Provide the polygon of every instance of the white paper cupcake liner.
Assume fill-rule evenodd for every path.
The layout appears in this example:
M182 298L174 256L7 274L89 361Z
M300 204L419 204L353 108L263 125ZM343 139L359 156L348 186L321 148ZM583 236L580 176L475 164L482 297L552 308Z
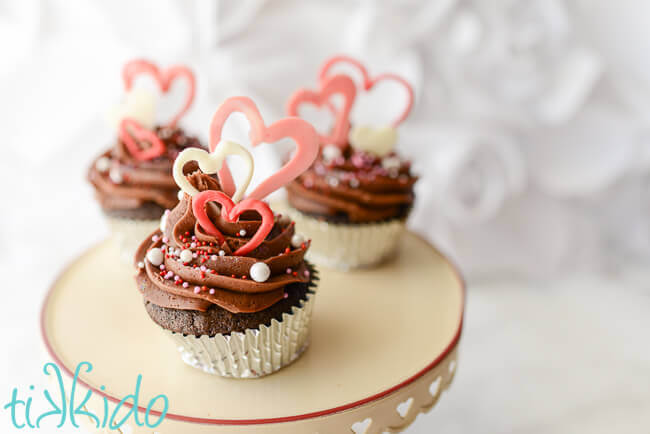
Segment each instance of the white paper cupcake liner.
M116 238L119 247L121 260L127 264L132 264L134 255L137 248L147 236L148 236L160 226L160 219L144 220L139 220L126 218L112 217L106 217L112 233Z
M396 219L375 223L350 224L325 222L306 215L287 205L284 209L296 223L296 232L313 241L306 255L306 259L315 264L329 268L344 270L373 266L387 259L394 254L399 238L404 231L406 219Z
M315 294L308 293L305 300L301 301L301 307L292 307L292 314L284 313L281 321L272 320L270 326L263 325L258 329L249 329L244 332L234 332L229 335L201 336L185 335L165 330L175 342L184 362L207 373L236 378L257 378L273 373L297 359L308 346L311 318Z

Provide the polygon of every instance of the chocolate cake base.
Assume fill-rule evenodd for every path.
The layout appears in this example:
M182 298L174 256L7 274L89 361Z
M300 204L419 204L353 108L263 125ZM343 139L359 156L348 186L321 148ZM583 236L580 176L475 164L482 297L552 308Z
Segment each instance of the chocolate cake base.
M314 288L318 279L315 271L310 267L312 277L309 283L296 283L285 286L285 291L288 296L266 309L259 312L249 313L232 313L216 305L211 306L206 312L161 307L148 301L144 302L145 308L152 320L165 329L178 333L197 336L204 335L213 336L217 334L227 335L233 332L242 332L248 329L255 329L263 325L270 325L272 319L281 320L283 312L291 314L293 306L300 307L300 300L306 300L307 293L314 293Z

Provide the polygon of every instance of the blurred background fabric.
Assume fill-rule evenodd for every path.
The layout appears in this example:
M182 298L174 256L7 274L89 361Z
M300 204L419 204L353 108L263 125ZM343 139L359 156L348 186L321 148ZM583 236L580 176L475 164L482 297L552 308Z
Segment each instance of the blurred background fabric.
M327 56L343 53L362 58L372 72L397 72L413 82L416 94L415 109L399 130L398 152L412 159L419 176L416 203L408 224L454 258L468 278L470 291L457 380L432 414L418 418L412 432L561 433L649 432L650 420L649 276L646 267L650 252L650 3L642 0L383 0L272 0L211 1L205 0L0 0L0 97L2 209L0 219L0 271L8 299L0 313L5 351L13 356L0 358L0 372L11 373L1 390L30 382L43 369L38 345L38 309L44 292L65 264L109 233L85 175L90 160L114 142L116 135L105 114L123 98L121 67L130 58L145 57L163 65L186 63L197 72L197 100L180 125L206 139L210 115L225 97L241 94L255 98L267 122L284 116L285 99L299 86L315 86L318 67ZM282 159L272 146L256 148L258 180L278 167ZM389 90L368 106L394 113L396 95ZM246 126L235 121L232 133L244 136Z
M76 0L4 1L0 10L0 37L3 61L0 68L5 166L26 178L18 187L34 192L36 177L26 177L25 166L42 171L64 153L69 164L57 170L74 172L80 189L86 161L110 143L115 133L104 121L106 111L123 96L120 67L129 58L142 56L164 64L183 62L194 67L198 76L198 99L183 125L205 138L210 114L221 100L230 95L248 94L258 101L267 119L281 118L288 95L299 86L314 86L318 65L330 54L347 53L367 61L371 71L392 71L412 80L416 91L416 109L400 129L399 152L413 159L421 180L417 186L418 199L410 223L412 228L437 243L473 276L512 272L535 277L576 267L596 269L613 256L634 261L649 253L648 200L650 73L647 67L650 44L643 17L650 9L644 2L534 0L349 1L307 2L298 1L180 2L169 0L100 2ZM281 163L276 154L266 147L264 174ZM385 98L378 104L390 114L393 104ZM22 231L1 234L10 241ZM68 154L84 155L76 160Z

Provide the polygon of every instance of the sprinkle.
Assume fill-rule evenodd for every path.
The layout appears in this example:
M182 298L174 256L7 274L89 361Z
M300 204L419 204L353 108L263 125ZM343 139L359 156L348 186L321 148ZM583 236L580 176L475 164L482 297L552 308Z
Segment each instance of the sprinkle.
M292 273L292 269L291 268L287 268L286 270L286 274L290 274Z
M195 286L194 291L195 294L198 294L201 290L199 286Z
M174 279L175 281L179 281L180 280L180 276L176 275L175 274Z
M159 267L160 270L165 270L165 265L163 264L162 263Z
M213 255L209 258L213 261L215 261L219 258L218 257L217 255Z
M171 271L168 271L165 275L165 279L171 279L171 277L175 274Z
M184 192L181 190L179 190L177 194L177 197L179 201L182 201L184 197Z
M189 287L189 283L187 282L183 282L182 286L184 287L182 288L187 288Z
M113 183L117 184L121 184L124 180L124 178L119 168L118 167L114 167L110 169L109 173L109 177Z
M99 172L104 173L108 171L111 165L111 161L108 157L104 156L96 160L95 167Z
M192 255L193 258L197 258L198 256L198 255L195 251Z
M285 254L289 254L290 253L290 249L291 248L287 247L284 252Z
M291 244L294 248L298 248L299 246L303 245L305 240L303 236L299 234L294 234L291 239Z
M180 260L184 263L188 263L192 261L192 259L193 255L191 251L187 249L185 249L180 252Z
M205 265L202 265L200 268L200 270L205 272L207 269Z
M194 242L193 241L190 245L191 248L196 248L197 246L198 245Z
M246 235L246 230L242 229L239 231L239 235L243 237L244 236Z
M146 255L146 259L154 266L159 266L164 267L163 263L164 257L163 252L161 249L157 248L153 248L148 251ZM163 269L165 268L160 268Z
M314 183L312 179L310 178L306 178L303 180L303 184L305 188L312 188L314 185Z
M153 243L154 241L154 243L158 241L159 241L160 238L159 235L153 235L151 239Z
M330 176L329 178L328 176L327 182L330 186L335 188L336 187L339 185L339 181L336 177Z
M162 238L163 243L167 244L169 241L169 240L166 236Z
M305 277L309 277L310 276L310 272L309 270L305 270L303 273L303 274Z
M360 184L359 180L356 178L351 178L349 181L349 183L350 187L354 188L358 188Z
M224 254L226 254L224 250L219 250L218 253L218 255L222 257L226 255Z
M247 276L246 275L242 275L241 278L241 279L246 280L247 278Z
M211 288L209 291L209 295L210 293L211 295L215 294L215 289Z
M271 271L269 267L266 263L262 262L257 262L252 265L249 271L249 274L252 279L257 282L265 282L270 277Z
M288 293L285 292L283 296L284 299L287 299L288 297Z

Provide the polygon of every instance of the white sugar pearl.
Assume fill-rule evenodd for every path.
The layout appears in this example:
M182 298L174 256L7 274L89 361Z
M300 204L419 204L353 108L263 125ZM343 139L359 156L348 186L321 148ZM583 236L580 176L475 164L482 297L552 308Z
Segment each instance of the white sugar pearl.
M164 233L166 229L167 219L168 213L164 213L161 218L160 221L160 231Z
M323 159L326 161L331 161L341 156L342 156L342 152L340 148L334 145L327 145L323 147L322 152Z
M177 197L179 201L182 201L184 196L184 194L183 190L179 190L177 194Z
M249 272L250 276L254 281L259 282L264 282L270 277L271 271L268 265L262 262L257 262L252 265Z
M187 263L191 262L193 258L193 254L191 250L187 249L185 249L181 251L180 255L180 259L182 262Z
M219 250L218 253L218 255L223 257L226 254L224 250Z
M118 184L119 184L123 182L123 177L121 172L119 168L115 167L114 167L110 169L109 173L109 177L113 183Z
M144 262L140 261L139 261L137 265L140 269L144 268Z
M387 170L398 170L401 166L402 164L400 159L396 157L385 157L387 158L383 158L381 163L383 168Z
M161 265L164 259L164 255L161 249L159 248L151 248L147 253L146 258L153 266L157 266Z
M246 234L246 230L242 229L239 231L239 235L241 236L245 236Z
M110 169L111 164L111 160L107 157L103 156L105 157L101 157L96 161L95 166L95 168L100 172L104 173Z
M305 241L305 239L302 235L298 234L294 234L292 237L291 241L291 245L295 248L297 248L301 246Z

